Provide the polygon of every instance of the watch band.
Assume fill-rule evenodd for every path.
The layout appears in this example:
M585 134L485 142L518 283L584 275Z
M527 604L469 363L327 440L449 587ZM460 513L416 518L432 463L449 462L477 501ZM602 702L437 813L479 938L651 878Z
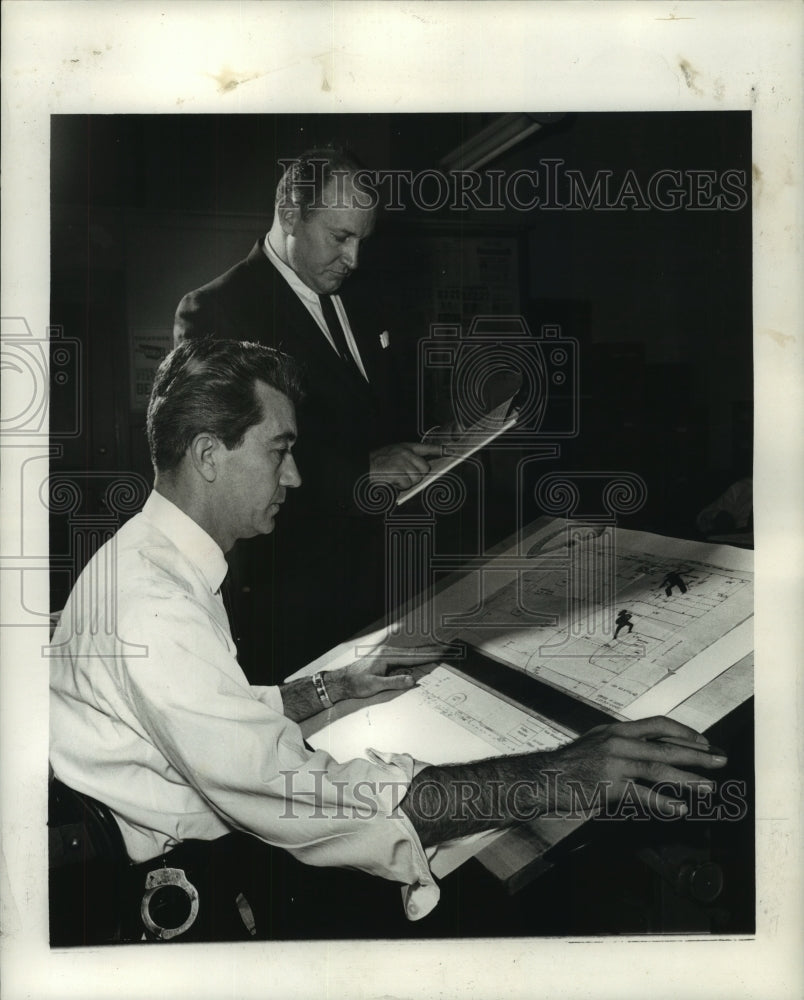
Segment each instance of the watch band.
M329 709L333 707L333 704L329 696L324 681L322 672L316 672L312 678L316 692L324 708Z

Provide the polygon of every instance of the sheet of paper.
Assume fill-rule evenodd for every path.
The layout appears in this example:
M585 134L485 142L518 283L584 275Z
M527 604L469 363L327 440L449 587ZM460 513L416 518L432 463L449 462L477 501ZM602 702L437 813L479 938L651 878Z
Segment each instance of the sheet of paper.
M418 760L432 764L461 763L491 756L552 749L570 740L573 736L545 720L533 716L485 691L440 664L421 679L417 687L386 703L365 707L331 724L307 739L314 748L324 750L340 761L366 756L369 748L381 751L409 753ZM432 870L437 877L442 877L499 835L499 830L446 843L428 852Z
M512 396L493 410L480 421L467 430L456 440L445 445L445 455L430 461L430 472L415 485L400 493L397 498L397 505L402 504L473 454L488 444L515 424L517 419L516 414L508 416L513 400Z
M726 635L709 646L678 669L669 673L665 678L626 707L624 714L630 719L645 718L656 715L665 715L732 665L741 660L753 650L753 618L749 618L739 624Z
M532 561L523 565L507 583L487 595L483 606L471 614L471 623L447 629L440 639L459 638L481 649L484 653L620 717L633 718L670 710L752 650L753 562L752 552L622 530L613 535L595 529L568 543L565 532L547 532L526 552ZM736 706L724 703L722 715Z
M440 664L420 680L417 687L388 702L367 706L330 724L308 739L316 749L324 749L340 761L366 756L367 749L407 753L424 762L434 764L469 761L493 755L552 749L573 737L546 720L534 716L482 689Z
M668 713L668 716L701 732L706 731L723 717L723 704L738 706L753 696L754 688L754 657L752 652L740 660L727 670L720 674L704 687Z

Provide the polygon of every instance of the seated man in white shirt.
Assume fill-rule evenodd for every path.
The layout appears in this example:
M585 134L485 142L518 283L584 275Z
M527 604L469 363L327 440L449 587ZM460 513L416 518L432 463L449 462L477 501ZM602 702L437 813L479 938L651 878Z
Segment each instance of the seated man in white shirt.
M290 491L301 485L292 450L296 435L294 405L300 392L294 362L270 348L251 343L207 340L183 344L164 360L156 376L146 420L156 483L147 504L89 561L70 596L52 643L51 700L51 764L58 780L110 807L132 862L137 907L150 869L189 869L188 876L201 881L199 918L185 936L212 939L253 930L261 937L371 934L381 918L378 885L401 884L406 918L417 921L435 908L440 893L428 867L427 846L561 808L574 781L590 797L597 786L616 800L627 787L669 815L684 812L681 794L668 791L668 782L683 787L702 781L690 769L722 766L725 760L698 749L658 742L663 737L700 742L694 731L664 718L600 727L560 750L435 768L377 747L371 759L341 763L306 746L297 723L344 698L411 686L409 675L387 673L396 660L385 651L333 671L274 687L250 687L238 663L220 590L226 571L224 555L237 540L271 532ZM404 663L424 662L438 654L432 646ZM357 913L353 923L334 924L333 913ZM237 919L246 898L251 909L245 924ZM347 869L334 889L331 869ZM663 793L648 787L665 782ZM208 853L187 850L209 845Z

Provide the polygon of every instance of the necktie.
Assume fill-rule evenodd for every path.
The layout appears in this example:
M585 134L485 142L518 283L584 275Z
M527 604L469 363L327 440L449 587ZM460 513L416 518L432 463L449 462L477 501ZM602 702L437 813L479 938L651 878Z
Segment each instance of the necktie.
M356 374L358 370L353 355L349 349L343 329L336 312L331 297L327 295L319 295L323 316L338 353L342 360Z

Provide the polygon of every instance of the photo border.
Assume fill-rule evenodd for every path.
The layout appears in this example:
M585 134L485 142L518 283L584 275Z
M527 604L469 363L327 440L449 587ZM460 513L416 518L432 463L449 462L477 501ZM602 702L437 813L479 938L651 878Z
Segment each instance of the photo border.
M796 2L585 3L331 3L107 2L6 2L3 6L2 316L23 317L36 337L49 325L49 117L50 113L187 112L499 111L538 105L539 111L710 110L753 110L754 214L755 475L757 714L757 935L747 940L494 940L492 952L475 942L346 942L202 946L167 949L113 949L51 952L47 944L46 826L47 660L40 655L47 628L0 629L2 648L2 936L4 997L139 997L171 995L221 999L222 982L231 996L309 997L311 982L331 997L530 996L560 991L564 997L613 996L710 997L726 983L730 997L789 997L801 986L800 684L796 673L801 650L801 343L802 10ZM14 551L10 527L20 515L15 473L31 446L3 440L2 556ZM29 593L31 607L48 606L46 572ZM7 587L0 621L8 621ZM48 537L45 511L38 532Z

